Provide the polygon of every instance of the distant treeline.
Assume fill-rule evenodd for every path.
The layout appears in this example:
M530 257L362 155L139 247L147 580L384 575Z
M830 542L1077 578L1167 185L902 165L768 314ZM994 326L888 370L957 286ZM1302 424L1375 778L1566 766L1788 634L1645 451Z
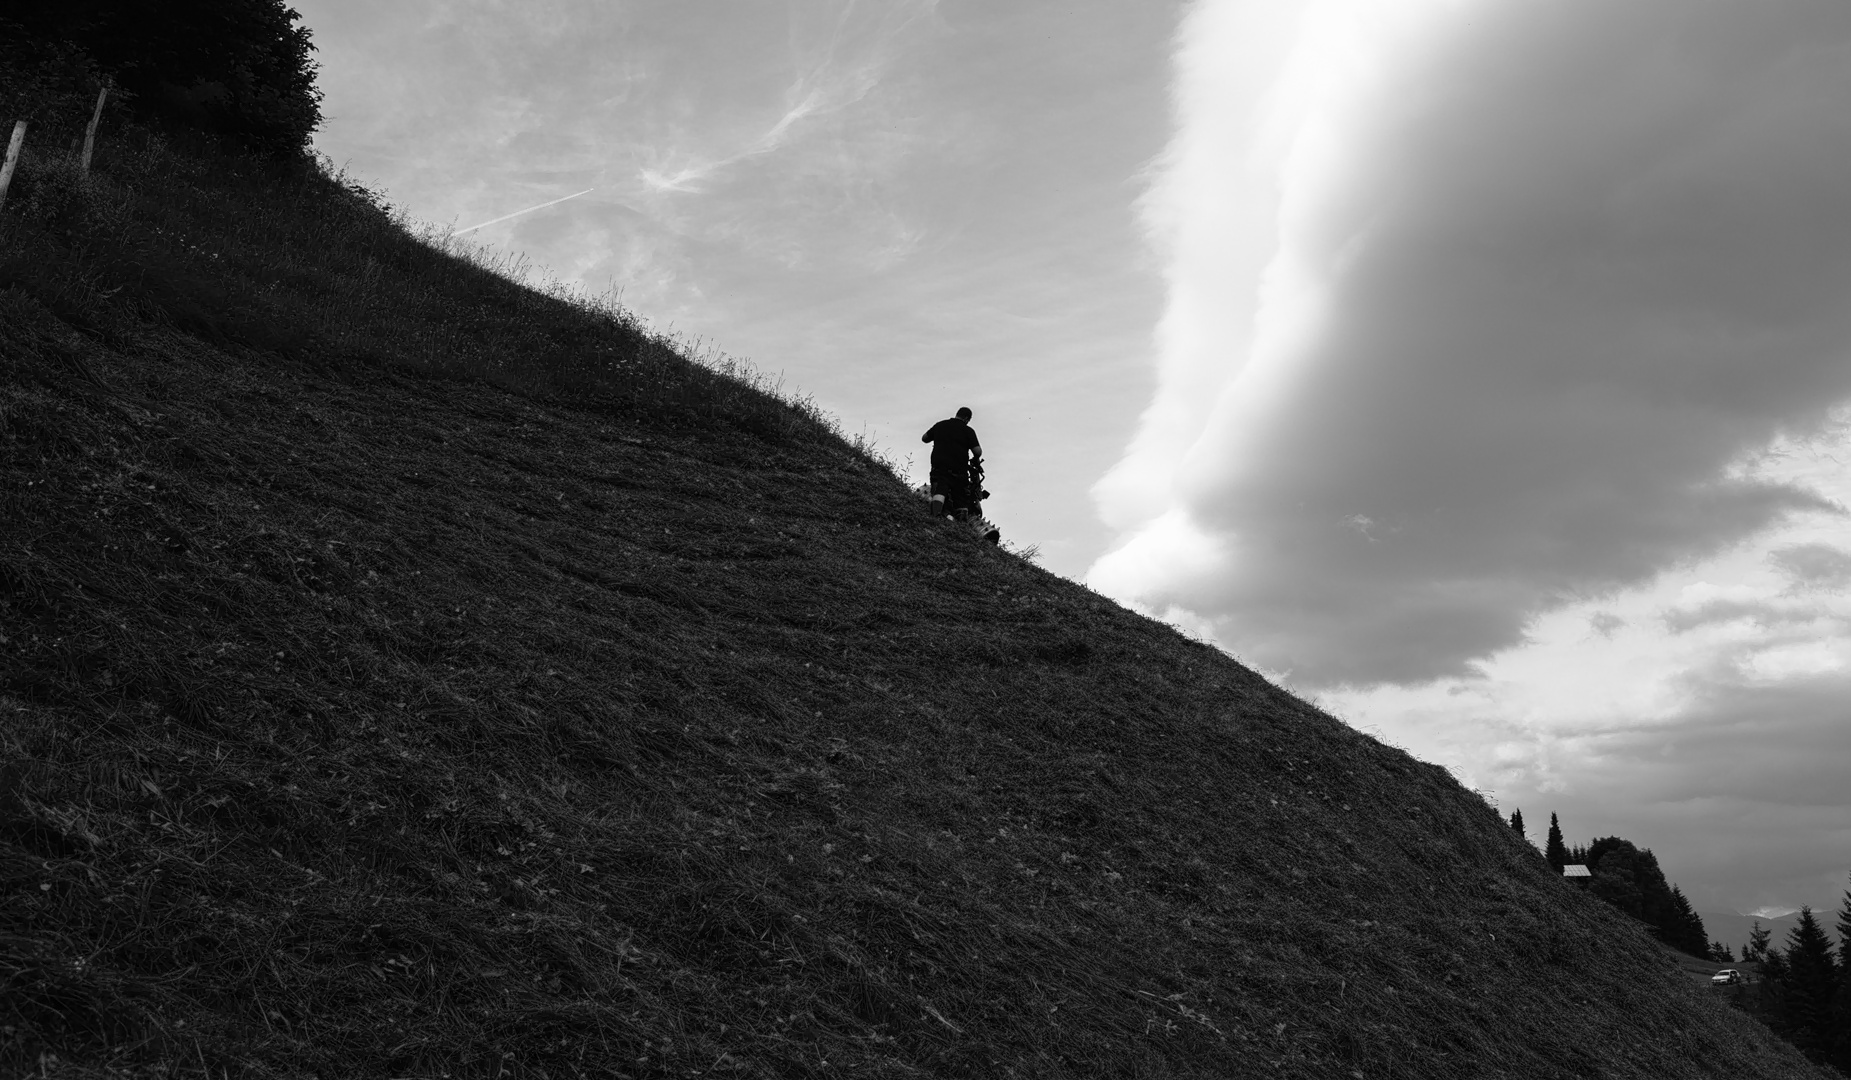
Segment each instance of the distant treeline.
M256 151L284 156L302 152L322 119L310 35L298 13L279 0L14 0L0 8L0 123L23 119L41 128L34 141L69 139L72 118L87 119L90 104L106 81L112 87L111 100L141 120L168 129L201 130Z
M1773 946L1770 931L1757 923L1740 961L1759 965L1759 980L1736 995L1736 1003L1761 1019L1810 1058L1851 1076L1851 889L1847 890L1837 918L1837 950L1809 907L1802 907L1798 924L1789 930L1784 947ZM1731 949L1721 942L1709 940L1701 919L1675 884L1668 883L1653 853L1619 837L1603 837L1586 846L1565 846L1557 817L1552 813L1543 856L1558 873L1567 865L1585 865L1591 873L1587 891L1645 923L1661 941L1692 956L1729 964L1737 960ZM1525 830L1520 810L1511 815L1510 824L1521 836Z

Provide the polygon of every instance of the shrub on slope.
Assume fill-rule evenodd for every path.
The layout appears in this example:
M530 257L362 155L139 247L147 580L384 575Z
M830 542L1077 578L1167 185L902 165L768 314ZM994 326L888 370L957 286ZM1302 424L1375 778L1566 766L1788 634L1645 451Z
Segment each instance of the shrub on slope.
M654 349L634 328L516 288L396 234L377 209L335 183L198 169L153 149L79 191L43 172L22 216L0 219L0 251L38 253L0 280L0 841L0 1070L88 1075L405 1076L1092 1076L1637 1077L1819 1075L1761 1030L1691 988L1640 928L1563 884L1484 804L1441 771L1345 728L1222 655L930 521L889 474L802 415Z

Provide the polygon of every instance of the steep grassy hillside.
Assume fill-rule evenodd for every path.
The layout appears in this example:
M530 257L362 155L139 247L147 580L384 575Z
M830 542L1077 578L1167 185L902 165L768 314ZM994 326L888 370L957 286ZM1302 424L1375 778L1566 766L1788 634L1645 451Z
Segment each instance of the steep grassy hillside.
M39 161L0 226L0 1075L306 1077L1790 1077L1823 1075L1687 979L1640 928L1554 880L1541 858L1444 772L1350 730L1217 653L925 516L895 477L805 413L673 357L626 321L525 291L410 240L364 197L325 178L271 174L150 146L108 157L92 184Z

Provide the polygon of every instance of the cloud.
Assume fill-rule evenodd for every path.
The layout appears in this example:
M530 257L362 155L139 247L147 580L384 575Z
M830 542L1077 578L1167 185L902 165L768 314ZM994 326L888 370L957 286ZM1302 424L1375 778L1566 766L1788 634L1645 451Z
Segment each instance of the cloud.
M1123 462L1094 489L1104 518L1122 530L1118 546L1088 573L1094 586L1155 611L1179 607L1212 624L1225 646L1306 686L1408 683L1473 673L1487 656L1520 643L1535 616L1576 599L1645 583L1666 568L1720 552L1796 515L1840 510L1809 486L1731 467L1779 436L1813 432L1851 388L1851 109L1851 8L1824 0L1780 0L1748 9L1722 0L1655 0L1616 7L1591 0L1311 4L1262 109L1245 105L1225 70L1249 45L1253 4L1202 0L1178 42L1177 131L1153 186L1146 215L1171 267L1157 393Z
M1648 803L1676 803L1699 799L1779 802L1788 805L1844 809L1843 763L1851 752L1851 675L1838 669L1806 677L1773 681L1721 670L1698 677L1688 689L1692 700L1672 725L1653 723L1606 730L1585 736L1587 755L1603 764L1585 777L1584 784L1623 783L1631 793Z
M1696 606L1670 609L1664 614L1664 623L1671 634L1684 633L1703 626L1740 621L1746 621L1763 628L1811 624L1828 617L1828 613L1814 608L1784 604L1763 600L1743 600L1717 599Z
M800 136L800 129L849 109L873 93L894 56L897 42L909 28L934 14L937 0L920 0L876 8L871 16L861 14L867 10L851 0L839 7L832 31L819 49L800 40L796 26L792 30L793 62L801 68L783 96L786 105L768 127L744 145L717 157L680 164L671 172L645 165L637 174L647 192L699 192L706 181L733 166L779 151ZM819 53L805 58L805 52Z
M1770 562L1791 579L1793 589L1801 591L1828 589L1841 589L1851 584L1851 554L1837 547L1822 543L1806 543L1779 548L1770 553Z
M1845 854L1851 847L1851 814L1847 813L1843 764L1851 750L1851 676L1836 670L1777 682L1720 670L1690 686L1691 702L1672 724L1644 724L1587 733L1558 750L1558 764L1575 772L1574 794L1554 798L1555 805L1571 807L1578 832L1620 833L1656 849L1674 877L1686 882L1711 908L1743 910L1764 903L1833 905L1847 869Z
M1591 629L1597 634L1604 638L1610 638L1614 632L1626 626L1626 620L1610 612L1601 611L1595 613L1589 617L1588 622Z
M1770 553L1824 542L1819 537L1847 532L1841 516L1821 514L1785 525L1772 536L1666 571L1645 585L1554 609L1527 624L1523 643L1487 657L1472 677L1326 692L1321 701L1352 723L1409 746L1419 757L1445 763L1473 787L1493 791L1505 812L1520 807L1533 822L1557 811L1571 840L1615 833L1657 850L1669 874L1707 910L1747 910L1763 903L1833 905L1851 845L1851 705L1851 596L1842 591L1796 593ZM1804 476L1851 448L1848 442L1808 450L1781 462L1783 476ZM1841 502L1851 485L1841 471L1820 481Z
M501 225L483 235L491 242L550 249L552 263L588 264L591 247L557 234L558 222L620 223L627 252L610 262L627 265L654 251L669 265L632 283L630 295L667 323L690 313L664 279L682 280L715 249L743 247L777 268L868 254L863 263L888 258L920 229L887 190L916 154L941 143L946 134L932 130L913 57L940 32L934 0L872 4L835 0L729 9L661 3L612 5L586 0L542 0L514 7L489 0L372 5L353 0L314 0L303 5L323 47L330 126L320 139L391 173L394 187L423 213L472 226L586 187L598 192L575 204Z

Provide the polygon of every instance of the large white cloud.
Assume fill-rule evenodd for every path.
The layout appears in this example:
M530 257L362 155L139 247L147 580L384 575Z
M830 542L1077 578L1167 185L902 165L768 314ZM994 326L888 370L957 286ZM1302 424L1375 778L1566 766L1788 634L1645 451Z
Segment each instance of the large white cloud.
M1640 0L1335 2L1309 5L1264 110L1252 110L1228 73L1274 6L1202 0L1186 23L1178 54L1177 133L1149 198L1149 217L1171 267L1159 389L1132 450L1095 493L1122 541L1088 576L1107 593L1208 622L1228 648L1305 686L1413 682L1473 671L1473 663L1520 642L1531 619L1570 600L1648 582L1667 567L1714 554L1798 512L1835 509L1811 488L1730 467L1779 435L1809 432L1851 388L1851 6L1829 0ZM1818 576L1839 573L1829 554L1793 552L1794 566Z

